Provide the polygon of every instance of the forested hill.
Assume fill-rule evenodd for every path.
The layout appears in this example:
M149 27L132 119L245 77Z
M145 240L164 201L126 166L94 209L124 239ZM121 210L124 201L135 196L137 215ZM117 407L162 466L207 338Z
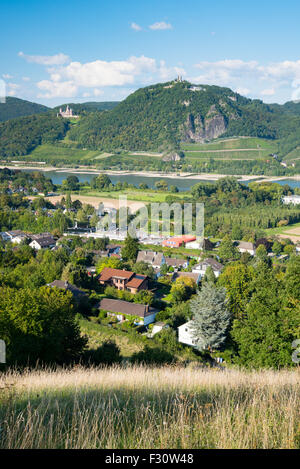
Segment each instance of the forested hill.
M49 108L43 105L31 102L17 98L13 97L6 97L6 102L0 104L0 122L5 121L16 118L30 115L43 113L49 111Z
M42 142L55 142L64 138L67 132L66 145L100 151L135 150L147 150L167 152L179 149L181 143L202 143L210 141L218 137L241 136L257 137L276 140L279 156L283 157L300 146L300 103L290 102L283 105L264 103L260 100L250 100L227 88L205 85L194 85L186 81L182 82L173 81L141 88L119 103L113 102L94 102L69 105L76 113L80 113L80 119L75 123L56 117L57 108L51 109L32 103L42 114L14 119L0 124L0 156L25 155ZM27 103L11 97L8 102L15 102ZM1 104L0 111L7 105Z
M47 143L54 143L64 138L69 127L69 123L68 120L57 118L53 112L39 114L16 119L12 119L6 122L0 123L0 153L1 157L19 156L28 154L38 146Z
M57 106L54 109L58 111L60 108L65 109L67 105L71 108L72 108L75 113L79 113L79 114L83 113L99 111L104 111L110 110L117 106L119 103L119 101L109 101L105 102L96 102L74 103L68 103Z
M85 147L109 150L113 150L117 148L135 150L164 150L170 146L177 147L180 142L199 142L208 141L220 136L252 136L283 140L292 135L292 141L298 138L298 130L300 126L300 116L297 105L293 106L268 105L259 100L247 99L227 88L204 85L194 85L186 82L171 82L155 85L140 89L135 92L108 113L93 112L82 118L79 124L70 131L69 138Z

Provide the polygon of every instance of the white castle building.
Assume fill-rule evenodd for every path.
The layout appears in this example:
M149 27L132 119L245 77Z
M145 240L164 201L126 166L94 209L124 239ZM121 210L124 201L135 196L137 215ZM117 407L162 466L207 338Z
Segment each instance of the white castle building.
M73 115L73 111L67 104L65 112L64 110L63 112L61 107L57 116L57 117L62 116L60 117L67 118L79 118L79 116L74 114Z

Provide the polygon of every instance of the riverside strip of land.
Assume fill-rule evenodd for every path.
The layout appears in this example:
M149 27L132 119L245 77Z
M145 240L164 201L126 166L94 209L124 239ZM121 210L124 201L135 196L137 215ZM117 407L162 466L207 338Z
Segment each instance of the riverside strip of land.
M1 169L6 168L24 170L34 170L46 172L54 171L57 172L66 172L74 174L99 174L104 173L114 175L129 175L158 178L178 179L178 178L213 181L216 181L227 176L226 174L204 173L193 173L179 172L175 173L157 172L135 171L117 170L101 170L84 166L80 166L77 168L71 168L65 167L59 168L52 166L36 165L22 165L18 163L17 165L0 165ZM260 175L233 175L241 181L250 181L259 180L259 182L272 182L282 180L295 180L300 181L300 175L286 176L276 176L268 177Z

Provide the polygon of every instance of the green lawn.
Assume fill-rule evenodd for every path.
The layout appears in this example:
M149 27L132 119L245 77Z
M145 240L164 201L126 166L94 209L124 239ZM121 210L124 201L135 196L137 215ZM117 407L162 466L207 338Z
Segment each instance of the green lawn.
M89 162L97 156L99 155L99 151L86 150L68 147L64 147L63 145L58 145L44 144L39 146L28 155L22 158L24 158L29 161L44 161L48 163L62 162L69 163L85 163Z
M116 328L105 325L92 322L85 319L79 321L81 333L88 337L88 348L94 349L100 346L106 340L113 339L120 348L122 357L129 357L135 353L143 349L145 342L143 338L140 334L136 334L132 331L128 332L124 332Z
M292 236L296 236L295 234L289 233L287 232L293 229L300 228L300 223L294 223L296 224L292 224L284 226L274 228L266 229L265 230L266 235L270 236L284 234L289 234Z
M84 189L80 191L81 196L82 195L97 197L101 197L118 199L120 195L126 195L129 200L134 200L142 202L157 202L159 203L164 202L167 196L170 195L170 192L160 192L153 190L145 190L123 189L120 191L100 191ZM187 196L186 192L175 193L174 195L179 198L187 200Z
M253 137L241 137L237 138L233 138L223 139L221 138L210 143L205 144L197 143L192 144L185 143L181 145L181 148L186 151L194 151L201 150L199 151L222 150L252 149L260 150L259 149L266 150L272 152L276 152L278 147L277 142L275 141Z

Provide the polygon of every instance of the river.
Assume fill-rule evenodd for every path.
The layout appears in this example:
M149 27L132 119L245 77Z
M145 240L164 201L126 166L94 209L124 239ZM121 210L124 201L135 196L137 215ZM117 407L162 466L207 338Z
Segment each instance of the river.
M119 175L107 173L113 184L115 184L119 181L128 183L138 187L140 183L146 183L150 189L155 189L155 184L158 180L163 179L167 181L170 187L172 185L176 186L180 192L189 190L194 185L200 182L207 182L212 183L216 182L211 180L191 179L193 178L177 177L178 178L163 176L142 176L131 174L123 174ZM51 179L54 184L61 184L69 175L73 175L77 176L80 182L90 182L97 173L87 172L76 173L73 171L45 171L46 177ZM271 181L283 185L288 184L291 188L300 187L300 180L292 179L284 179ZM247 185L252 180L242 182ZM34 171L31 169L24 169L24 171Z
M188 191L194 185L200 182L207 182L214 183L215 181L204 180L180 177L176 178L169 178L165 176L151 177L126 174L122 175L108 174L113 184L116 184L118 181L123 182L137 186L141 183L146 183L150 189L155 188L155 183L162 178L168 182L169 186L174 185L178 188L179 191ZM53 184L59 184L70 175L74 175L74 172L67 172L47 171L46 176L52 179ZM286 180L279 180L273 181L282 185L287 184L293 188L300 187L300 180L284 179ZM80 182L90 182L95 175L95 173L75 173ZM252 181L243 181L244 185Z

